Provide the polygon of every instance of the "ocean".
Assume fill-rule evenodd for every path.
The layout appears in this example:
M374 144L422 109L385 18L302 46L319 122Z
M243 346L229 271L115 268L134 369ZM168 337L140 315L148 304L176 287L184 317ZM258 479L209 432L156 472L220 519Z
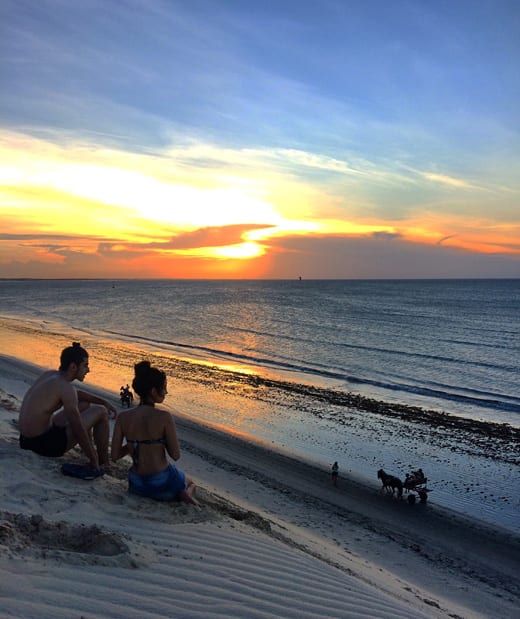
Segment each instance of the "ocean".
M97 280L4 280L0 282L0 352L43 367L57 367L61 349L77 340L89 350L91 371L85 383L115 394L133 379L133 365L145 357L167 372L169 393L164 405L174 413L260 443L327 470L338 460L341 472L375 485L379 467L401 477L420 466L428 475L435 503L519 533L520 494L518 484L520 460L520 280L331 281Z
M0 314L61 323L72 330L130 343L139 348L160 350L167 355L214 363L232 371L253 373L286 380L358 393L378 400L408 404L473 418L520 426L520 395L517 384L520 373L520 280L287 281L135 280L12 280L0 282Z

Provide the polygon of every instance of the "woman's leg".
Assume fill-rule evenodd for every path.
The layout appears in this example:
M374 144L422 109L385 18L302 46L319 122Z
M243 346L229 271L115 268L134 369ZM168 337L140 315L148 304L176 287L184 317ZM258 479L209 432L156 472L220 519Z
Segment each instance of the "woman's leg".
M198 501L194 497L196 490L196 486L194 482L190 478L186 478L186 488L180 491L178 497L180 501L190 504L199 505Z

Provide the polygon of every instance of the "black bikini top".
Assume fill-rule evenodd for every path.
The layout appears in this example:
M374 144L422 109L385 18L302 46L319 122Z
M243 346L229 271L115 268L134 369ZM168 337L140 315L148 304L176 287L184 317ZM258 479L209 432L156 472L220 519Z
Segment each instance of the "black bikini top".
M127 440L127 444L132 445L133 449L132 454L133 466L137 468L138 464L139 456L139 448L141 444L150 445L159 444L166 445L166 439L163 437L156 439L134 440Z

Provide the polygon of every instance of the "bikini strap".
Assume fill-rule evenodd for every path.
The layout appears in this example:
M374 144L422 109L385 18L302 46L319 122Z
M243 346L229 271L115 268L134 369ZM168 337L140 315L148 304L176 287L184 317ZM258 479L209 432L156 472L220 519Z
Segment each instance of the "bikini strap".
M161 444L166 445L166 441L164 437L157 439L132 440L127 440L127 444L132 444L133 448L132 457L134 467L137 468L138 464L139 456L139 448L141 444L151 445L154 444Z

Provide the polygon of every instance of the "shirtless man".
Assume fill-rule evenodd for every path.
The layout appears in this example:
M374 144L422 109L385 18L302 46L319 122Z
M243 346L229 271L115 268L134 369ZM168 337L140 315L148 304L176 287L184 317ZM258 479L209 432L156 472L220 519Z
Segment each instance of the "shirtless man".
M75 380L82 382L89 371L87 351L75 341L71 346L64 349L61 354L59 371L53 370L44 372L29 389L23 399L19 416L20 448L31 450L40 455L50 457L60 457L78 443L90 464L95 469L108 465L109 427L109 412L116 413L114 406L102 399L75 388L71 383ZM92 443L90 432L91 428L95 447Z

